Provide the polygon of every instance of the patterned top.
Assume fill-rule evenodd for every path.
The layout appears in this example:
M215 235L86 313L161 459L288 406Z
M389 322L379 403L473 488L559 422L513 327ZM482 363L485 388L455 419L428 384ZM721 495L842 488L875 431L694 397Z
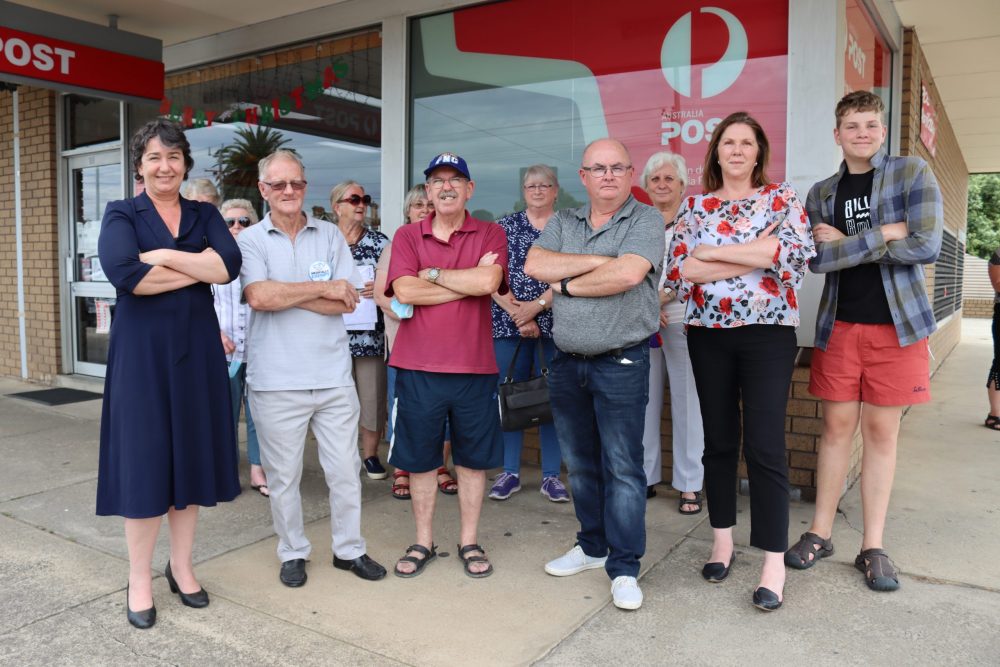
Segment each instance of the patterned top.
M502 218L496 222L503 228L507 238L509 266L509 284L512 295L516 300L524 302L537 300L549 288L549 284L532 279L524 273L524 265L528 251L542 233L531 225L526 212L521 211ZM491 305L493 338L518 338L520 334L510 315L494 301ZM550 308L542 311L536 318L542 337L552 338L552 312Z
M246 361L246 343L251 309L249 304L241 303L242 290L241 280L237 279L227 284L212 285L215 311L220 325L220 330L236 344L236 350L232 353L227 355L227 361Z
M383 357L385 352L384 345L384 321L381 309L376 308L377 316L376 329L367 331L348 331L350 350L352 357ZM359 266L370 266L374 270L383 251L389 243L388 237L376 230L366 228L364 233L356 243L349 246L355 264Z
M936 328L936 321L928 298L922 264L933 263L938 258L942 241L943 213L941 194L933 173L925 161L917 157L889 156L881 149L870 161L875 170L870 203L871 230L839 240L818 244L815 258L810 261L810 271L827 274L817 317L815 346L825 351L835 322L840 270L868 262L879 264L884 288L900 346L906 346L929 336ZM848 169L843 162L838 173L812 186L805 206L812 226L822 223L833 225L837 184ZM906 222L909 232L907 239L885 243L878 226L896 222Z
M789 183L765 185L748 198L725 201L710 195L701 195L688 198L678 215L668 257L667 283L678 292L678 298L687 303L685 323L689 325L728 328L754 324L799 325L799 315L796 292L801 283L808 261L815 253L814 244L801 203ZM683 264L696 245L706 243L718 246L749 242L755 239L761 231L777 221L781 221L772 234L778 238L778 247L771 266L766 269L755 269L743 275L703 284L692 283L680 277Z

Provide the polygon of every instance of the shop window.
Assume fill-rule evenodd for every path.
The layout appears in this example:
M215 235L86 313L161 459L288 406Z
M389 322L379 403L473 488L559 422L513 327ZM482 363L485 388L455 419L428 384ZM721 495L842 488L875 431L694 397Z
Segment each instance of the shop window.
M305 164L308 183L305 210L328 217L330 189L338 182L349 179L359 181L376 202L381 198L381 37L378 31L369 30L357 34L341 36L167 75L161 114L183 123L196 162L190 178L208 178L217 184L224 198L249 198L262 214L262 204L257 187L256 162L279 147L295 150ZM378 224L377 204L372 206L373 223Z
M90 97L74 94L64 95L65 113L65 149L73 149L120 140L121 103L117 101Z
M584 147L594 139L612 135L629 148L635 168L635 187L647 159L658 150L672 150L687 159L690 192L700 192L702 164L711 132L720 119L735 111L748 111L762 123L772 144L769 178L781 181L785 175L788 0L758 0L722 3L687 0L664 3L630 3L619 12L608 12L607 1L509 0L412 20L410 30L410 182L423 182L423 170L434 155L449 150L466 158L477 186L469 208L479 217L493 219L523 207L519 176L530 164L543 163L557 170L562 188L558 207L573 206L587 198L578 174ZM632 187L641 200L646 196Z
M959 241L956 236L946 229L943 234L941 252L937 261L934 265L934 279L933 308L936 322L942 320L961 308L964 271L964 257L965 249L964 244Z
M847 0L845 9L847 22L847 42L845 52L845 94L853 91L864 90L876 93L881 97L887 109L891 108L891 74L892 52L869 13L860 0Z

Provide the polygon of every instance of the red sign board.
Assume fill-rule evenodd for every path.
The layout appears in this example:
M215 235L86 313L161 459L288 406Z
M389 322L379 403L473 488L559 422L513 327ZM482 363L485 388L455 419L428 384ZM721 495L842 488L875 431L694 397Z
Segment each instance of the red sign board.
M162 62L145 59L16 30L0 26L0 74L9 74L45 85L59 84L119 95L159 101L163 97L164 81L164 66Z
M936 131L937 121L936 110L929 92L925 83L921 82L921 122L920 137L922 142L932 156L935 156L936 150Z

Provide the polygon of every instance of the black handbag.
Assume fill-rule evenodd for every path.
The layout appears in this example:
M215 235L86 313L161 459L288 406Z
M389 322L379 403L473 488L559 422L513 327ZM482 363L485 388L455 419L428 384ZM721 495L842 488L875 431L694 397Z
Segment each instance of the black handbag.
M523 381L513 381L515 364L518 354L525 339L521 338L518 344L504 378L499 387L499 400L501 424L504 431L518 431L535 425L551 423L553 421L551 409L548 382L548 368L545 363L543 346L541 339L537 339L537 348L539 360L538 370L540 374Z

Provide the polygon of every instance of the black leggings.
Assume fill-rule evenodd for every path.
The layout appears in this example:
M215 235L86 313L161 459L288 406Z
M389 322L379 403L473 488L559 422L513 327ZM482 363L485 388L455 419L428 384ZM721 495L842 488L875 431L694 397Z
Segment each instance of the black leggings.
M737 475L741 428L749 481L751 509L751 545L766 551L784 552L788 545L789 489L785 441L786 407L797 348L794 327L779 325L751 325L727 329L692 327L688 328L688 346L700 402L705 434L704 465L706 494L712 528L727 528L736 525Z
M994 356L990 372L987 381L987 387L1000 391L1000 365L997 364L1000 359L1000 302L994 305L994 311L992 323L992 334L994 350Z

